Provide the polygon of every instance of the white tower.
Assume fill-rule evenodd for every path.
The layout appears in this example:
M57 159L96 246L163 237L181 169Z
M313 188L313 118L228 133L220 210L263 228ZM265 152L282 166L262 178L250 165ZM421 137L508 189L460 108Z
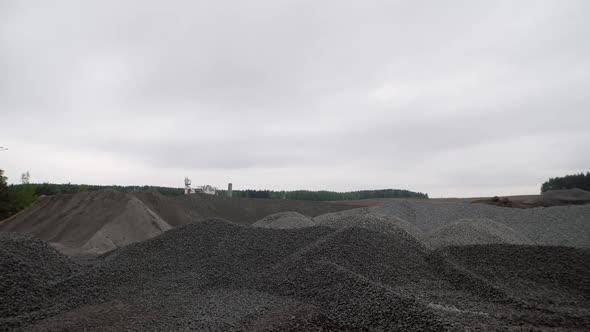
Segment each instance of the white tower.
M191 185L191 180L187 177L186 176L184 181L185 185L185 195L187 195L192 192Z

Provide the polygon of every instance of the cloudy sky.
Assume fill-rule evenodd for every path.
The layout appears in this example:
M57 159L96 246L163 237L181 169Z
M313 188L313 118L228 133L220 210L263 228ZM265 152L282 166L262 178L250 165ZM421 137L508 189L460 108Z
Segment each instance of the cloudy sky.
M210 184L221 187L232 181L235 189L325 189L338 191L385 188L403 188L430 193L430 197L521 194L536 193L547 178L590 169L590 0L523 1L306 1L302 0L230 1L60 1L0 0L0 145L10 149L0 153L0 166L12 182L18 182L21 172L30 171L32 182L181 186L186 175L196 184Z

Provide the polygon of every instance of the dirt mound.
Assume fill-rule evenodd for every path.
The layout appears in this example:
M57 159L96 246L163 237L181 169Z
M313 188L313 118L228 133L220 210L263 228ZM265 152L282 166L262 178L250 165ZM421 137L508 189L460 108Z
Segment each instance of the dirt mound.
M475 203L491 205L502 207L517 208L523 209L539 207L546 206L537 201L529 200L524 201L520 200L512 199L508 197L501 197L495 196L491 198L475 199L470 201L471 203Z
M501 197L496 196L491 198L470 199L471 203L479 203L497 206L506 207L526 209L530 208L545 207L568 205L575 205L590 204L590 192L577 188L569 189L553 190L545 192L540 195Z
M147 239L160 234L171 228L169 224L163 220L141 201L132 195L113 191L104 191L43 197L36 201L31 207L12 217L0 223L0 232L15 232L29 234L49 242L65 253L94 254L108 251L127 244Z
M12 233L0 233L0 291L0 325L10 325L16 316L36 309L38 305L50 299L50 294L47 293L47 287L76 273L80 267L68 258L42 241L28 236Z
M544 192L537 201L545 206L563 205L574 204L586 204L590 203L590 192L577 188L572 189L554 190Z
M506 225L487 219L462 219L445 225L429 233L425 238L425 242L434 247L480 244L534 244L529 239L521 235Z
M296 212L281 212L283 213L274 214L266 217L260 220L253 224L254 227L259 227L281 229L290 229L295 228L310 227L316 225L312 219L300 214Z

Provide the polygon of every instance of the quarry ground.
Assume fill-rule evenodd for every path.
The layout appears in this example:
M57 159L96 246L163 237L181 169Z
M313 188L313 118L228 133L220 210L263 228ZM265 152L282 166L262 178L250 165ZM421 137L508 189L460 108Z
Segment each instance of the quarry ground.
M154 193L126 194L105 192L46 197L18 215L0 224L0 330L137 331L189 330L210 331L429 331L503 330L587 331L590 324L590 205L522 209L431 200L384 200L363 206L328 203L233 199L200 196L169 198Z

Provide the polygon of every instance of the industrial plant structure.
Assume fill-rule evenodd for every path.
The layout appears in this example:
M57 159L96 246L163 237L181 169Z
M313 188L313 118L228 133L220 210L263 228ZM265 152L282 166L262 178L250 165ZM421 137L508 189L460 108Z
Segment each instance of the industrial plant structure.
M204 185L196 188L192 188L191 185L191 180L187 177L186 176L184 181L185 185L185 189L184 191L185 195L197 193L202 193L212 195L216 195L218 189L210 185Z

